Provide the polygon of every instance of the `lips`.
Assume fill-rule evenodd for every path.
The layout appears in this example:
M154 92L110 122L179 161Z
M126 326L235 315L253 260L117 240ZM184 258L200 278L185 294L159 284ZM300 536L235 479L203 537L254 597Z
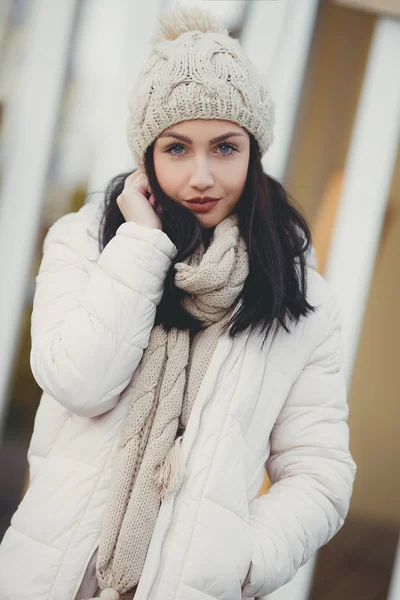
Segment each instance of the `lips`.
M195 212L204 213L209 211L213 209L215 205L219 202L219 198L209 197L203 197L193 198L187 201L186 201L190 208Z
M194 197L188 200L187 202L199 204L202 204L208 202L212 202L220 200L218 199L220 198L206 196L204 197Z
M202 198L198 200L194 200L186 201L191 210L198 213L203 213L208 212L214 208L219 201L219 199L212 199Z

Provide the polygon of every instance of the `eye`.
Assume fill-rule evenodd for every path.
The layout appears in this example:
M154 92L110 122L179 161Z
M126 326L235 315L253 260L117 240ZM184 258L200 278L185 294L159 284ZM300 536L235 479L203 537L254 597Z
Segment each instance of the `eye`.
M236 151L237 153L237 148L236 148L232 145L227 143L223 143L218 146L219 150L220 149L224 147L228 149L228 151L222 152L220 153L223 155L233 155Z
M164 151L174 156L179 156L183 154L182 152L179 152L177 153L171 151L176 149L176 148L180 149L184 149L184 147L180 144L173 144Z
M231 144L227 143L220 143L217 148L221 151L219 153L224 156L230 156L238 151L236 147ZM183 151L185 150L184 146L180 144L173 144L166 149L165 152L173 156L181 156L185 153Z

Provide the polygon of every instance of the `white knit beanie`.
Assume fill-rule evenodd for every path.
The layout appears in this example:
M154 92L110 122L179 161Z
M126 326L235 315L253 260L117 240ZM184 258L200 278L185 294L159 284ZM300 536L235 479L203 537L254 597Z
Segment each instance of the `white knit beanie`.
M152 42L152 53L141 72L130 98L128 124L128 144L138 165L142 167L146 150L163 131L174 124L187 120L198 119L221 119L235 122L254 135L263 156L273 141L273 129L275 118L275 107L263 79L243 52L237 39L230 37L226 28L217 23L212 14L198 7L177 5L171 9L163 12L158 22L158 27Z

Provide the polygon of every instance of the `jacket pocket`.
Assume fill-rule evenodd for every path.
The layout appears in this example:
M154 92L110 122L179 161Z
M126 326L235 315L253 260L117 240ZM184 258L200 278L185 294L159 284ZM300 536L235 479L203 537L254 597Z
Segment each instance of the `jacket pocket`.
M241 587L242 591L248 582L249 583L251 575L251 571L253 564L251 561L250 566L248 572L244 581Z

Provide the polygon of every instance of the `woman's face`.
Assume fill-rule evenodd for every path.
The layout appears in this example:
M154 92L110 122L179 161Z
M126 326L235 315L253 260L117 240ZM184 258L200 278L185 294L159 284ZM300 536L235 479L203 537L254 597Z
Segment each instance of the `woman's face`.
M250 150L250 138L248 132L240 126L230 121L195 119L181 122L166 129L157 138L154 145L154 163L157 179L164 192L177 202L192 210L204 228L214 227L235 210L244 188L248 169ZM216 200L204 202L208 197ZM198 199L197 204L192 200Z

